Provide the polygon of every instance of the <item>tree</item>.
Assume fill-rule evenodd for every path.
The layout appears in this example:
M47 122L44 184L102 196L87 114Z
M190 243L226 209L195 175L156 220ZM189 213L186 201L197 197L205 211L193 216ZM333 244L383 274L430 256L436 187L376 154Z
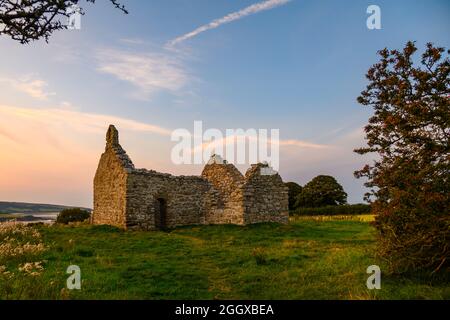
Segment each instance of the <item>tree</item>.
M52 33L55 31L68 28L64 20L68 19L72 8L81 2L78 0L0 0L0 35L7 35L23 44L43 38L47 41ZM126 14L129 12L116 0L108 0L117 8ZM86 2L94 3L96 0L86 0ZM81 7L79 13L85 14Z
M296 207L320 207L330 205L341 205L347 203L347 195L344 191L343 187L338 183L334 177L325 175L319 175L306 184L303 189L301 193L297 196Z
M371 189L366 195L367 200L373 201L372 210L377 214L376 223L378 234L380 253L390 261L392 269L399 272L417 269L430 269L436 272L448 268L450 260L450 219L449 196L450 184L449 180L450 164L450 101L449 80L450 64L448 56L449 52L442 48L428 44L417 66L413 63L413 57L417 49L414 42L408 42L402 51L384 49L379 51L380 61L371 67L366 76L370 83L357 99L359 103L374 109L374 113L365 128L367 147L355 150L358 154L377 153L378 159L355 173L356 178L365 177L368 181L365 185Z
M293 210L295 207L296 197L297 199L298 194L302 191L302 187L298 184L294 182L288 182L284 184L288 187L289 191L288 192L289 206L289 210Z

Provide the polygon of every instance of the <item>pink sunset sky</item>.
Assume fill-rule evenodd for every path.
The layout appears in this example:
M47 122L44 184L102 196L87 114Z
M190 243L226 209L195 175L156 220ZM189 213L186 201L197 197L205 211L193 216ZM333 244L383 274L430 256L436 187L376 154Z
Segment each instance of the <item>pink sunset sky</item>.
M364 129L372 111L359 105L355 100L367 84L364 73L378 60L377 51L383 47L401 49L408 40L415 40L421 49L430 41L440 46L449 46L449 1L380 1L382 29L369 31L366 24L368 2L360 2L284 0L147 1L123 0L130 14L125 16L106 1L87 4L80 30L64 30L53 35L48 42L36 41L24 46L0 34L0 200L44 203L92 207L93 178L105 143L105 134L109 124L114 124L120 132L121 143L136 166L176 174L201 174L202 165L174 165L170 157L175 142L170 140L173 129L184 128L192 132L194 121L202 121L205 129L216 128L225 133L225 129L280 129L280 173L284 181L294 181L303 185L319 174L333 175L348 193L350 203L362 202L366 190L362 181L354 178L353 173L372 159L355 154L352 150L364 145Z

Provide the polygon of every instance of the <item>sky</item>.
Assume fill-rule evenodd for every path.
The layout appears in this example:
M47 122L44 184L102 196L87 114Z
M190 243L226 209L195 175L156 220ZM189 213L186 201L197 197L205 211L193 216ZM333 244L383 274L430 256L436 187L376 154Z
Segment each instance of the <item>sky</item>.
M284 181L294 181L303 185L319 174L332 175L344 186L350 203L362 202L366 190L362 181L355 178L352 173L373 160L375 156L359 156L352 150L365 145L363 128L372 112L355 101L367 84L365 74L370 66L377 62L377 51L383 48L401 49L409 39L415 41L422 52L427 42L450 48L450 2L434 0L426 1L208 0L121 0L130 13L126 16L106 1L83 5L86 13L81 19L81 30L63 30L53 34L48 43L40 40L24 45L0 35L0 200L47 203L92 207L93 176L105 144L105 134L109 124L115 124L120 133L120 142L137 167L184 175L201 174L202 165L173 164L170 153L176 142L171 141L171 131L181 128L193 131L194 121L203 121L203 128L232 129L280 129L280 174ZM368 5L377 4L381 10L381 30L369 30L366 25ZM249 165L237 167L244 172Z

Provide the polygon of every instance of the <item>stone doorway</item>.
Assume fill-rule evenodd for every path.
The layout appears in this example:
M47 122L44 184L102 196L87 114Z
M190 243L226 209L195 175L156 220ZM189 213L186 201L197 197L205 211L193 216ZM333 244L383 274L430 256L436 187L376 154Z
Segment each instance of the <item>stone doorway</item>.
M158 198L157 197L155 207L156 205L155 216L155 227L158 229L163 230L167 228L167 203L166 199L162 198Z

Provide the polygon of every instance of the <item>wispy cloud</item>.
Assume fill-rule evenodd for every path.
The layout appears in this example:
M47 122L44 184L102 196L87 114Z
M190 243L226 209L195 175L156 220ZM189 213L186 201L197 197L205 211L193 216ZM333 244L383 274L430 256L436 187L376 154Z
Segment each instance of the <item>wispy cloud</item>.
M158 126L120 117L108 115L82 112L65 109L52 108L40 109L5 106L0 105L0 114L3 119L13 115L15 119L23 119L36 121L42 124L63 124L67 127L71 127L81 132L92 132L103 133L109 124L116 124L122 129L126 130L153 133L160 135L167 136L171 135L171 130Z
M124 145L132 150L133 159L137 165L140 159L148 160L151 156L155 158L153 150L160 150L160 145L169 140L169 135L172 131L158 125L115 116L63 109L51 107L47 108L33 108L5 105L0 104L0 184L0 193L4 199L23 200L41 202L57 202L87 206L91 206L91 185L100 154L104 148L105 140L105 133L109 124L115 124L123 135ZM147 167L156 168L151 162Z
M0 128L0 137L3 137L10 140L11 141L15 143L22 143L21 139L18 138L17 135L14 134L8 131L3 128Z
M167 47L172 47L177 44L186 40L194 37L206 31L217 28L222 25L244 18L244 17L277 7L284 5L292 0L266 0L252 5L245 8L236 12L231 13L221 18L214 20L207 24L203 25L192 31L183 35L172 40L167 43Z
M118 116L77 111L73 109L49 108L30 108L0 104L0 177L0 194L7 198L16 199L21 198L38 202L55 201L86 206L90 205L92 197L90 189L98 158L104 147L104 135L109 124L115 124L121 133L121 140L136 165L167 172L186 175L196 174L201 170L201 166L178 166L170 162L170 155L172 144L169 139L172 133L172 129L139 120L134 120ZM370 159L355 154L351 151L363 143L363 134L361 128L356 128L345 135L337 137L326 145L296 139L280 140L280 172L285 180L291 179L305 183L318 174L331 174L339 179L347 189L354 186L355 190L362 190L359 181L355 188L352 172L367 163ZM222 140L202 144L201 148L210 148L220 142L225 146L232 142L227 137ZM196 146L191 153L204 151ZM357 200L361 191L355 191ZM246 170L248 166L243 166L241 170Z
M47 100L51 96L56 94L47 90L48 84L45 80L39 79L32 75L26 75L16 79L10 78L0 78L0 82L6 83L13 87L14 89L24 93L36 99L41 100Z
M293 146L302 148L306 148L319 149L327 148L331 147L327 145L314 143L306 141L293 139L288 139L290 140L281 140L279 144L281 146Z
M110 74L123 81L127 81L138 89L136 97L146 100L154 93L161 90L176 93L188 83L189 76L182 62L174 56L166 54L154 53L140 53L124 51L113 49L102 49L97 51L97 56L99 63L97 70L104 73Z
M18 118L37 121L42 124L51 124L64 123L65 126L69 126L81 132L93 132L103 134L109 124L115 124L119 129L140 132L144 132L151 133L163 136L171 136L173 130L159 126L125 118L110 115L82 112L70 109L52 108L39 109L31 108L16 107L0 105L0 115L5 119L9 116L13 116L17 119ZM278 144L281 146L295 146L301 148L322 149L330 146L295 139L272 141L269 139L268 144ZM252 140L253 136L232 135L210 142L206 142L196 148L203 148L210 147L214 145L226 145L235 143L235 139L245 137ZM7 133L3 132L4 136Z
M143 40L139 38L123 38L119 39L119 41L125 44L136 45L143 45L147 43Z
M258 138L250 135L235 135L237 134L225 137L218 139L213 139L213 141L203 143L197 146L192 149L194 153L207 149L221 148L230 145L235 145L238 138L239 139L245 139L249 141L258 143ZM285 147L291 146L296 147L303 149L324 149L331 147L327 145L314 143L302 140L295 139L281 140L274 140L268 139L266 144L271 145Z

